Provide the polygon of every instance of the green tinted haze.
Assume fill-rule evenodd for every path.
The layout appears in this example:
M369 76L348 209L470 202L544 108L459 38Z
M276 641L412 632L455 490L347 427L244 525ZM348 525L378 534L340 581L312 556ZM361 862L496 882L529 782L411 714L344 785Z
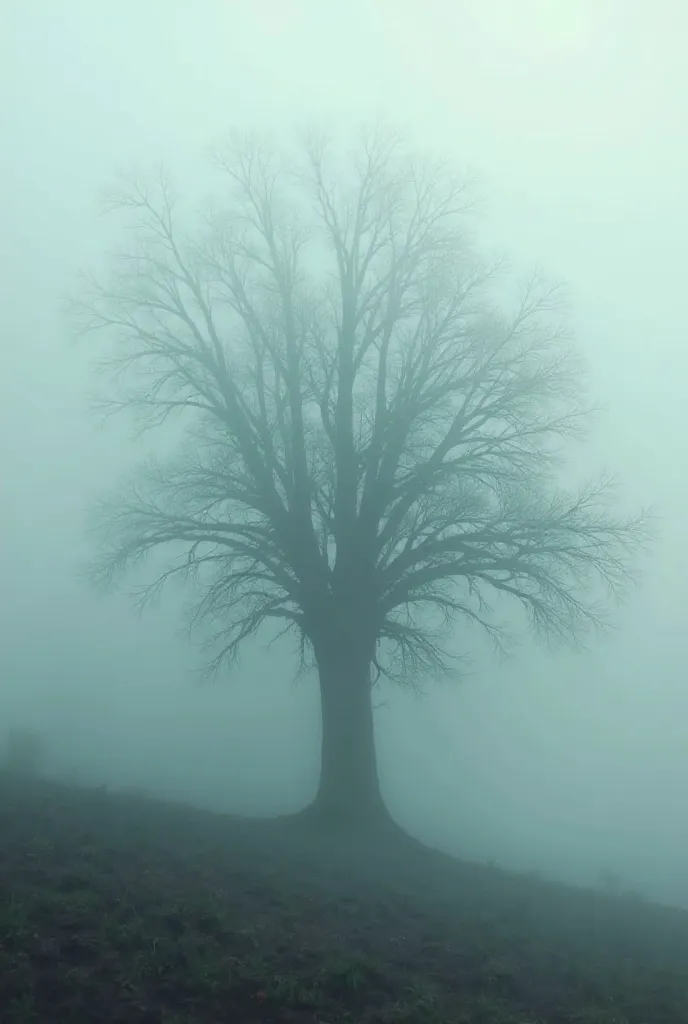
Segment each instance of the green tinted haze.
M685 637L688 596L688 436L685 277L688 260L688 142L688 76L683 53L688 21L685 3L598 0L434 2L245 2L8 0L0 17L2 136L0 253L0 713L2 722L39 728L49 734L56 766L87 780L142 787L230 810L265 813L298 807L313 794L317 761L317 694L311 679L293 686L284 648L249 650L234 678L212 689L196 690L189 676L198 655L176 635L179 602L174 596L140 620L125 596L98 599L75 580L75 569L87 552L83 536L84 505L138 456L121 421L100 432L87 412L88 350L71 344L58 309L79 268L100 262L115 225L97 218L97 196L120 168L154 169L162 159L190 191L204 192L204 150L235 125L284 128L318 119L348 126L380 114L410 128L419 146L435 147L480 172L488 204L484 235L525 269L537 264L568 283L594 391L606 410L576 470L617 469L629 508L653 503L665 520L642 586L619 615L617 631L584 654L538 652L529 640L502 665L472 636L473 673L463 684L430 688L424 703L398 694L378 714L382 785L396 817L422 837L469 856L595 883L602 868L614 869L629 887L688 907L688 650Z

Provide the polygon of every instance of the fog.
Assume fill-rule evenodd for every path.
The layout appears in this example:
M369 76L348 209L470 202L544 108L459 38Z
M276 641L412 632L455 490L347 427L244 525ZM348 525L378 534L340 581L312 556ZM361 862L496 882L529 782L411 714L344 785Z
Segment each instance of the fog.
M650 898L688 907L688 698L685 618L688 605L688 429L684 293L688 249L687 148L688 78L684 57L688 12L682 2L444 2L248 3L14 1L2 13L3 128L0 337L0 723L38 729L49 737L55 771L75 779L129 787L230 811L263 815L300 808L315 792L319 752L318 696L314 678L296 680L288 646L254 644L236 669L211 686L198 687L194 674L201 656L179 633L179 594L139 617L126 593L99 598L76 577L87 551L83 523L88 502L136 461L140 451L120 420L101 430L87 408L93 354L71 340L60 306L79 269L101 263L114 226L98 217L98 196L121 168L155 169L161 160L183 180L203 171L206 148L236 125L283 129L319 119L338 127L382 115L409 128L417 143L479 170L487 202L483 237L506 251L517 266L539 265L569 284L574 327L604 412L580 458L591 474L608 465L618 473L628 509L651 503L662 516L661 535L611 634L579 652L542 650L527 635L511 658L499 662L478 635L457 635L457 645L472 655L469 675L428 687L423 699L389 688L376 715L381 783L392 812L413 834L461 855L596 886L605 868Z

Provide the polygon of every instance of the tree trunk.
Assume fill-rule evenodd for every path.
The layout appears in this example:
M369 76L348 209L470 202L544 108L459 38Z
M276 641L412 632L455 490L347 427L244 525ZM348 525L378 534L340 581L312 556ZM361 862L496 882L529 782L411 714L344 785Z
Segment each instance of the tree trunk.
M371 687L371 659L364 647L334 643L330 642L315 647L320 683L322 727L321 773L317 797L308 812L335 825L341 825L356 831L368 830L391 820L381 796L377 769Z

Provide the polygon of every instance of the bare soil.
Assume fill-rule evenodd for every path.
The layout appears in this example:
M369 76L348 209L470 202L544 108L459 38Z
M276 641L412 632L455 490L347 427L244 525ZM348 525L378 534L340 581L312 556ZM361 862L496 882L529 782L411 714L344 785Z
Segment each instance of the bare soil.
M688 1024L688 912L534 879L459 860L394 838L354 842L296 820L252 821L144 798L1 775L0 780L0 1021L4 1024L32 1022L215 1024L234 1022L473 1024Z

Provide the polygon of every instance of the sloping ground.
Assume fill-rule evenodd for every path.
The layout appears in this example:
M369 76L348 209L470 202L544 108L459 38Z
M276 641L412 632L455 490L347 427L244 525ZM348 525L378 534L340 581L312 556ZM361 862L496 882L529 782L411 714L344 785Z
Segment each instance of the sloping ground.
M688 1024L688 913L624 900L463 863L430 851L346 846L341 837L319 838L290 822L249 822L155 801L0 777L0 1021L4 1024L35 1021L194 1024L261 1021L446 1024Z

